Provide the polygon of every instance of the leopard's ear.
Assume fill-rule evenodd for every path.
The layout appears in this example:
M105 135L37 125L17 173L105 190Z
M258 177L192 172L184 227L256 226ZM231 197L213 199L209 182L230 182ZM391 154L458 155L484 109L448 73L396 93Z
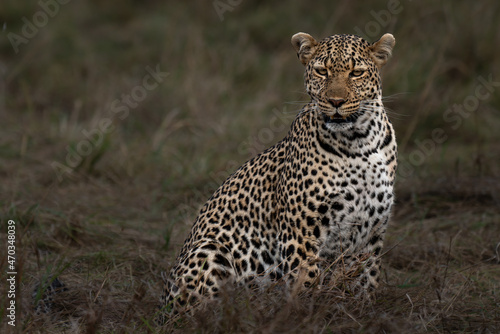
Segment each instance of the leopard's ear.
M380 68L384 66L392 54L392 50L395 44L395 39L393 35L389 33L386 33L376 42L372 44L370 48L371 50L371 55L374 61L378 68Z
M297 53L299 59L303 65L307 65L309 61L310 61L316 50L318 43L312 36L306 33L300 32L292 36L291 42Z

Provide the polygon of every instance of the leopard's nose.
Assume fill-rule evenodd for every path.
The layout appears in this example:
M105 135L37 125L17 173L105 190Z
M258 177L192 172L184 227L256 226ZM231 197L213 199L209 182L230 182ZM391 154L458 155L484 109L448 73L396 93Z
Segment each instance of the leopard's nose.
M329 102L333 107L338 108L347 101L344 100L346 99L333 99L331 98L327 100L329 101Z

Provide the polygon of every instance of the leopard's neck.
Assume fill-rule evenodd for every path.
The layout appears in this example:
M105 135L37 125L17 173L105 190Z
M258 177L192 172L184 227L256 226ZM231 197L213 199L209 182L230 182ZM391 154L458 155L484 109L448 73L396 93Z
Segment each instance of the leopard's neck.
M310 103L305 106L297 118L297 122L306 122L300 127L295 127L299 132L309 128L308 135L315 138L319 146L323 149L336 155L350 157L354 156L358 157L363 156L367 156L378 151L384 144L387 134L391 133L390 124L381 101L377 101L364 104L363 111L359 111L360 115L354 123L352 129L345 131L332 131L326 124L324 120L324 115L315 108L314 103ZM296 133L300 136L302 134Z

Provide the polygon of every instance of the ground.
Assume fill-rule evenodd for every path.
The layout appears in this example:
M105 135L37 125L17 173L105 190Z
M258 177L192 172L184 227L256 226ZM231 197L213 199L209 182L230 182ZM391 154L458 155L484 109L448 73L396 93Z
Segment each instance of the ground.
M30 4L7 0L0 9L0 22L3 28L0 43L0 211L1 281L8 279L6 250L8 220L16 222L17 309L15 329L7 323L8 284L0 284L0 330L21 333L44 332L143 332L161 330L152 323L162 286L161 273L170 267L201 205L234 168L283 137L307 97L303 92L302 68L288 39L301 30L320 38L337 33L355 33L373 41L389 31L398 39L393 56L383 72L385 102L397 133L400 152L400 168L396 183L396 201L384 251L382 285L373 304L364 304L333 289L284 297L279 288L261 292L229 290L218 306L167 323L162 330L182 332L378 332L495 333L500 331L500 180L500 115L500 61L496 55L500 32L495 28L500 9L496 1L465 3L421 1L374 1L370 7L349 1L314 3L322 10L310 9L311 3L294 2L279 4L219 1L186 5L152 1L145 4L128 1L83 1L51 6L50 13L35 1ZM68 290L55 297L52 314L35 317L32 311L32 293L38 281L50 275L59 277Z

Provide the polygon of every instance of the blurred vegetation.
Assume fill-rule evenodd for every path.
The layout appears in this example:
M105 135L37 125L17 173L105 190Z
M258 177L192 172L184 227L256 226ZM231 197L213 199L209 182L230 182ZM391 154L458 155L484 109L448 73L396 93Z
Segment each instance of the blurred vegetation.
M427 286L454 281L437 269L433 278L426 275L431 269L453 264L457 286L467 287L463 295L486 308L481 329L499 328L498 264L484 271L478 263L498 256L500 168L500 52L499 1L370 1L295 1L270 3L263 1L188 1L82 0L59 4L56 0L38 1L1 0L0 7L0 181L1 234L3 238L5 219L16 219L22 249L24 314L29 315L29 297L35 282L53 268L65 268L63 280L81 288L74 299L88 306L72 313L78 326L134 331L134 325L123 316L138 313L150 320L161 288L159 273L170 265L200 207L228 174L253 155L283 138L295 114L309 98L303 92L303 70L289 41L294 32L305 31L320 39L336 33L359 34L373 42L386 32L393 33L397 41L393 56L383 71L385 103L398 135L401 168L397 183L397 201L393 226L388 233L388 244L387 277L404 290L390 290L389 298L405 297L404 287ZM114 112L114 102L141 90L149 67L169 74L126 114ZM66 174L53 166L68 165L67 156L89 139L83 134L99 129L102 120L112 120L112 128ZM410 329L420 332L425 327L405 313L411 305L403 305L398 311L382 309ZM446 322L436 323L451 312L449 307L434 318L426 318L427 329L446 332ZM493 82L485 98L473 100L484 80ZM121 305L110 315L98 316L110 300ZM462 114L447 111L455 105L466 107L477 100L477 105ZM476 266L465 282L457 278L467 266ZM414 302L426 305L426 292L418 290ZM34 322L27 316L22 317L24 331L31 331ZM447 138L442 142L431 141L436 128ZM269 131L273 117L279 117L280 131ZM361 328L370 328L370 322L363 322ZM447 248L452 238L456 249ZM145 304L143 312L135 310Z

